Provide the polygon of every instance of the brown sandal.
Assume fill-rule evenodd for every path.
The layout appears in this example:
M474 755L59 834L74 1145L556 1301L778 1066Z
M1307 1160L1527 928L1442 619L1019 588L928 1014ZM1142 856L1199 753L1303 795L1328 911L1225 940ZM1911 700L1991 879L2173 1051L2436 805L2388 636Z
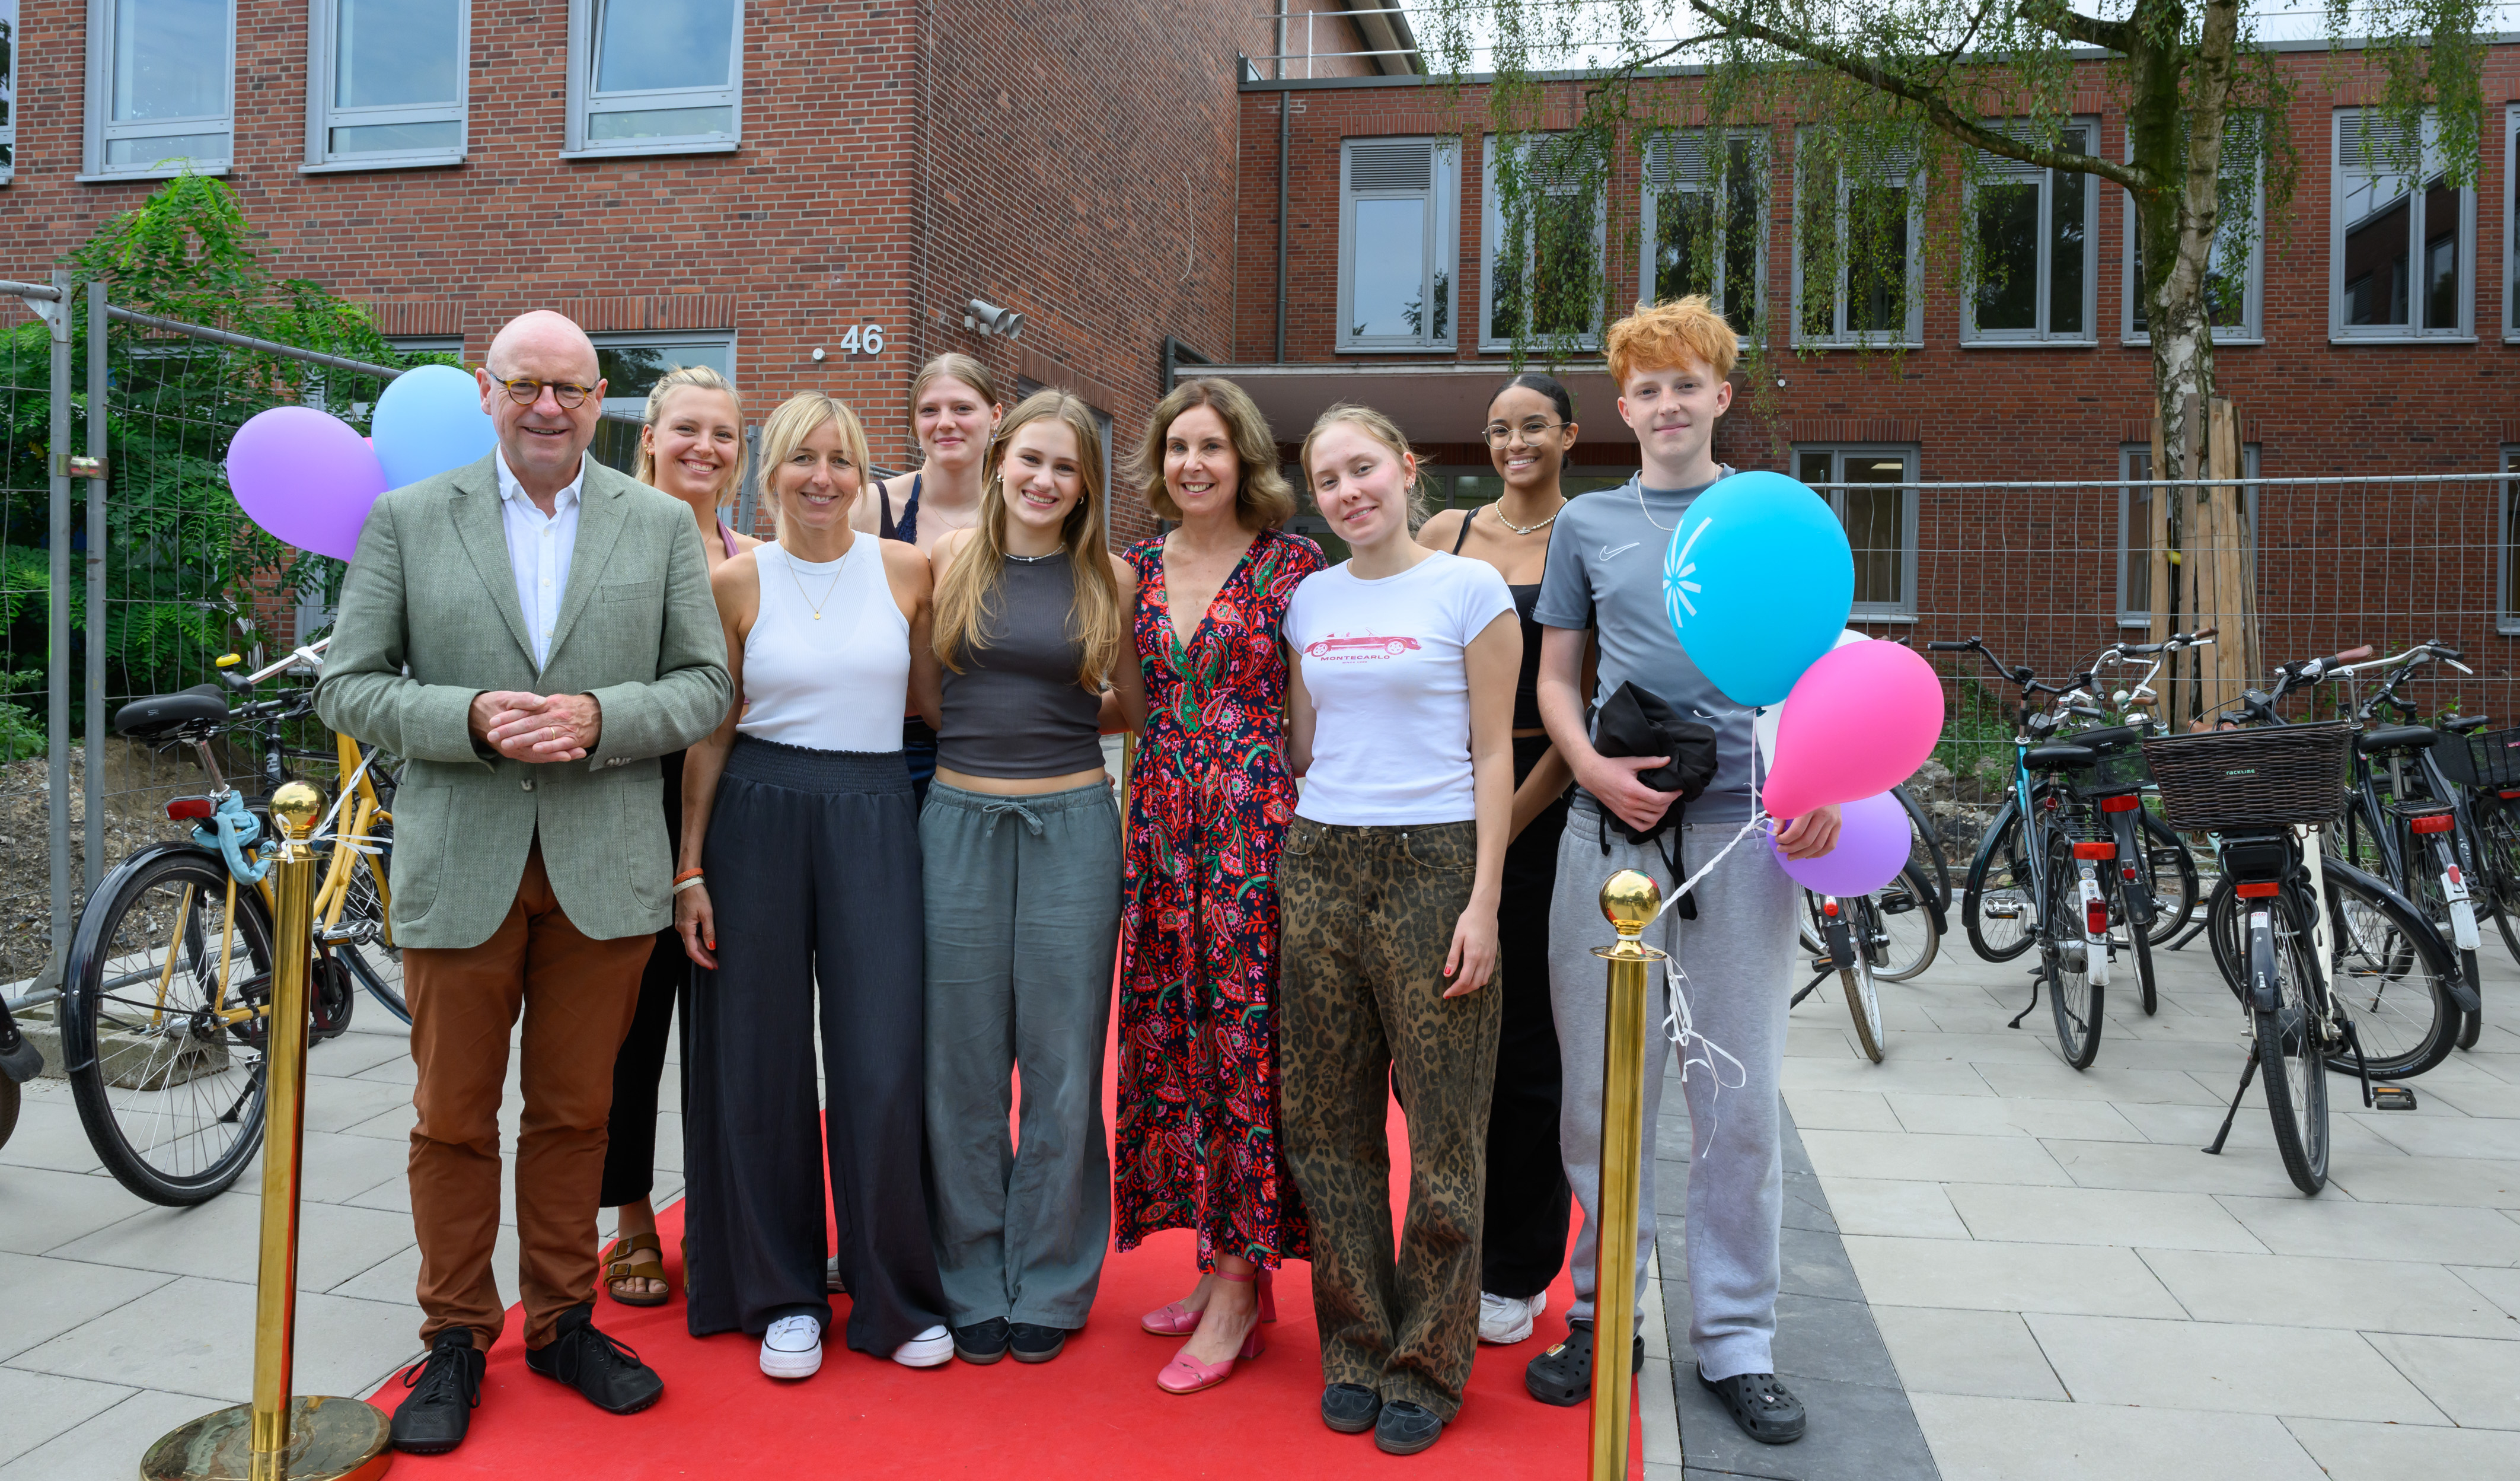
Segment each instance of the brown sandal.
M608 1294L618 1303L634 1307L654 1307L664 1305L670 1298L670 1290L653 1294L625 1294L620 1288L620 1282L631 1279L652 1280L660 1285L667 1284L667 1274L661 1259L661 1246L655 1234L652 1232L616 1238L601 1255L604 1268L603 1281Z

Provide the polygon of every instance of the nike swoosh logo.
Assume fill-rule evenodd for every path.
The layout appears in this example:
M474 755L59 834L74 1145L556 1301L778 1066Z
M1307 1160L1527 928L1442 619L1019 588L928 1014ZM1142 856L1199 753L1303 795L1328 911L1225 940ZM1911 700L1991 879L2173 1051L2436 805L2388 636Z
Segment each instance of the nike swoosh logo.
M1601 550L1599 559L1606 561L1630 549L1637 548L1642 542L1639 541L1633 541L1613 547L1605 545Z

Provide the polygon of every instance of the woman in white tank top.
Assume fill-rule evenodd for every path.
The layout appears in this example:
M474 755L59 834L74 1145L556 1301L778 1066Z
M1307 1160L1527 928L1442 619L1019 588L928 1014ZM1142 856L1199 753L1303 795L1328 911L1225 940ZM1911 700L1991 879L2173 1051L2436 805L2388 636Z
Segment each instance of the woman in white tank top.
M726 721L689 753L675 923L698 971L688 1020L688 1322L695 1336L735 1329L761 1336L760 1366L771 1377L804 1378L818 1369L831 1310L826 1290L826 1213L836 1213L838 1273L851 1298L847 1346L915 1366L938 1365L953 1354L922 1189L923 939L918 825L897 721L905 706L935 719L939 702L928 568L914 547L852 532L847 522L868 463L864 432L849 409L815 392L783 403L763 429L763 470L780 539L724 563L712 578L737 693ZM818 1007L828 1108L817 1107L815 1031Z

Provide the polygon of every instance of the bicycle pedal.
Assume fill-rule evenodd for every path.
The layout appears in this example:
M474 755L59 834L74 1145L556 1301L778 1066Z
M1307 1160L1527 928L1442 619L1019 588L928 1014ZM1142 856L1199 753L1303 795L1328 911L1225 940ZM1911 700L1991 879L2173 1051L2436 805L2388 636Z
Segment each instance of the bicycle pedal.
M2400 1086L2373 1086L2371 1089L2373 1109L2388 1111L2409 1111L2417 1109L2417 1099L2411 1088Z

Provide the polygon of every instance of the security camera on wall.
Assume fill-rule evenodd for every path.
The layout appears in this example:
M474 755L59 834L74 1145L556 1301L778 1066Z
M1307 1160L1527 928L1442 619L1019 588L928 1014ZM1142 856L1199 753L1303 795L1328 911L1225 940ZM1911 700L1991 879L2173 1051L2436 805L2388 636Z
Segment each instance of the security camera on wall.
M1023 314L977 298L968 301L965 326L985 337L993 335L1008 340L1019 338L1025 324Z

